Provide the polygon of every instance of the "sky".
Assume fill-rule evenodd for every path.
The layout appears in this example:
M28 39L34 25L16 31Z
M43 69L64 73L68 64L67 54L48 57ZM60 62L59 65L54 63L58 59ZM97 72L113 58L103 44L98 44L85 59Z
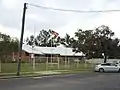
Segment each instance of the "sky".
M40 30L44 29L46 30L50 29L54 30L59 33L60 37L64 37L66 33L67 33L72 36L74 36L74 32L75 32L79 29L87 30L88 29L93 29L102 25L106 25L110 27L111 30L115 32L115 36L119 38L120 38L120 34L119 36L120 30L120 12L99 13L81 13L69 12L65 12L49 10L44 9L35 7L28 5L27 7L26 18L25 27L24 38L25 38L31 35L31 34L36 35L38 34ZM120 10L120 4L119 6L120 0L0 0L0 32L7 34L11 35L9 36L20 38L21 30L22 13L23 9L23 5L25 2L34 4L47 7L59 8L63 9L86 10L108 10L112 9Z

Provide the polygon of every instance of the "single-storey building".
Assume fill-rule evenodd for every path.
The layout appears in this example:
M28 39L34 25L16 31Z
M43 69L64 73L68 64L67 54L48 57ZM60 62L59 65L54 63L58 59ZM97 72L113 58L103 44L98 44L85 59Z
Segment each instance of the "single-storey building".
M76 58L80 58L84 57L84 55L81 51L81 53L77 53L73 52L72 48L68 48L62 45L60 45L56 47L43 47L37 46L31 47L33 46L23 44L22 50L26 53L27 53L28 56L32 56L30 55L33 54L37 57L50 57L48 58L55 57L53 58L58 57L63 59L68 58L74 58L72 57Z

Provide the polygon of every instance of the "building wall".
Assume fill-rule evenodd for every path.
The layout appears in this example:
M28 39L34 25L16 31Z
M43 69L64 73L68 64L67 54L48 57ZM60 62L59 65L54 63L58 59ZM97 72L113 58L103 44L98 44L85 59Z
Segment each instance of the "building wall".
M81 60L82 59L82 55L81 57L79 56L64 56L56 55L52 55L52 58L53 62L57 62L59 56L59 60L61 61L65 61L66 59L69 60L73 61L73 60L77 59ZM51 55L49 54L47 55L35 55L36 61L40 62L44 62L47 61L47 58L50 63L51 59ZM27 61L25 62L31 61L31 54L24 51L22 51L22 61Z

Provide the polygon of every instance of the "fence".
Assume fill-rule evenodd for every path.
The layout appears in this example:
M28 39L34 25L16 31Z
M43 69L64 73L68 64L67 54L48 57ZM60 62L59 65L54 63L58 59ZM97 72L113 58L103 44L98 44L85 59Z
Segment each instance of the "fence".
M23 61L22 60L21 67L21 71L22 73L33 72L49 71L60 70L74 70L72 71L77 70L87 70L89 69L90 71L91 67L92 69L91 64L83 62L84 61L76 60L75 58L71 57L52 57L52 61L51 62L51 57L36 57L35 60L35 64L33 64L33 60L30 60L29 58ZM1 62L0 65L0 69L1 73L16 73L17 71L17 61L13 61L9 62Z
M65 71L69 70L73 71L78 70L93 70L95 64L96 65L98 63L103 63L104 59L95 59L83 60L79 60L73 57L46 57L40 56L42 57L36 57L35 60L35 64L30 58L26 58L22 59L21 64L21 71L22 73L35 72L48 71L63 70L67 70ZM12 58L12 60L8 60L8 63L7 61L5 62L0 62L0 74L5 73L16 73L17 71L17 62L16 60L18 59L13 60ZM106 61L111 62L115 62L120 61L120 59L109 59Z
M93 62L93 64L104 63L104 59L100 58L98 59L91 59L87 60L87 62L92 64ZM107 59L108 64L109 63L118 62L120 61L120 59Z

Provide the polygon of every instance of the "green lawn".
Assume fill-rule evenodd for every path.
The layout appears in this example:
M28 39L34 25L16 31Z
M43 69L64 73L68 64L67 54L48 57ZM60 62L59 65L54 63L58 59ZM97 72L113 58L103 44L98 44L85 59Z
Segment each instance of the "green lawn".
M80 71L91 70L92 69L90 64L86 64L86 68L84 63L80 63L77 68L77 65L74 63L73 63L68 66L70 67L65 67L65 65L64 64L60 64L60 66L59 70L70 70L74 72L75 71L79 71L82 70ZM17 63L2 63L1 66L2 70L1 68L2 72L0 73L16 73L17 69ZM51 65L48 65L47 68L45 63L36 63L36 66L35 71L39 71L54 70L58 70L58 66L57 65L53 65L51 68ZM33 72L32 65L31 63L21 63L21 72Z

